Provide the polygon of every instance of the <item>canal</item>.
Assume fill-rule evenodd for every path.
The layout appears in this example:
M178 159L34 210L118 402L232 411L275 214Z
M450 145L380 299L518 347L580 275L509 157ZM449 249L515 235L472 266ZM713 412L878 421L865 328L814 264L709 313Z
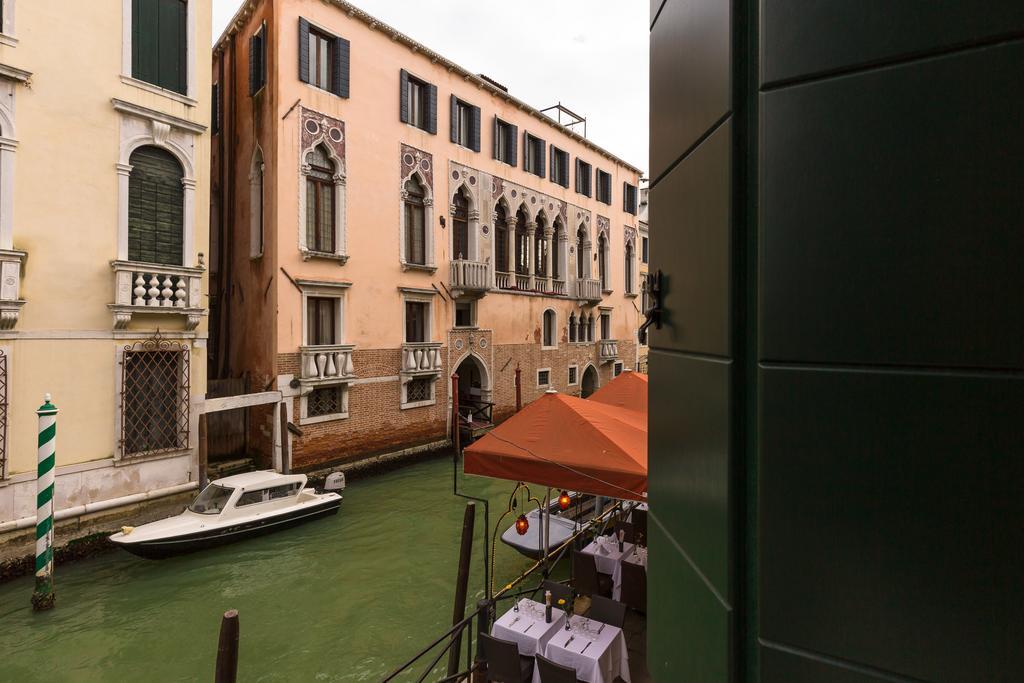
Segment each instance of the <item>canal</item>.
M451 460L439 457L349 484L339 516L279 533L196 554L160 561L143 560L120 551L56 568L58 606L50 613L33 614L29 604L33 579L26 578L0 585L0 648L4 681L187 681L212 679L221 614L232 607L241 614L239 681L377 681L450 627L459 542L465 500L452 495ZM513 483L465 476L459 489L491 500L491 525L505 509ZM499 542L496 557L496 590L527 568L531 562ZM477 515L469 606L483 595L482 508Z

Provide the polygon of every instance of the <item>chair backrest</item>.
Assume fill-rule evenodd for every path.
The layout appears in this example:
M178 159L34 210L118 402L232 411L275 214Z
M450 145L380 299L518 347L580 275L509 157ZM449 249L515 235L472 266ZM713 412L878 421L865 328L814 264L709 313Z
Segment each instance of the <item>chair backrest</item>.
M518 645L514 642L503 640L481 632L480 637L484 657L487 662L487 670L488 680L499 681L504 681L508 683L520 683L522 677Z
M542 593L540 602L543 602L543 591L550 591L552 594L552 605L557 608L559 599L564 599L567 605L572 602L573 592L572 587L550 580L543 580L541 590Z
M642 613L646 613L646 602L647 576L645 567L625 561L621 565L621 592L620 596L623 603L629 607Z
M648 537L647 524L647 511L640 509L633 509L631 520L634 527L635 536L637 537L637 542L646 546Z
M591 596L591 605L587 615L591 619L619 628L623 628L625 622L626 610L626 605L620 602L598 595Z
M573 551L572 562L572 568L576 594L581 595L594 595L600 593L598 574L595 558L591 554Z
M635 543L635 528L632 523L621 521L617 521L614 526L614 531L613 535L617 540L620 529L624 532L624 542L629 543Z
M577 683L576 673L575 669L564 666L547 659L538 653L535 657L540 676L541 683Z

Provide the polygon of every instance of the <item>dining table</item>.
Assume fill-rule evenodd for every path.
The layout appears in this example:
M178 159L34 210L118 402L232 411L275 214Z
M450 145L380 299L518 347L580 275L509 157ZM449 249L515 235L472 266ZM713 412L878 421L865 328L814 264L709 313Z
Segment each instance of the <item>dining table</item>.
M624 543L622 552L618 548L618 541L611 536L601 535L580 551L594 556L597 570L602 573L613 576L617 566L625 556L631 554L634 547L633 543Z
M545 605L524 597L494 622L491 629L491 635L497 638L514 642L518 645L520 656L534 656L539 653L543 654L544 648L552 636L556 634L565 622L565 611L553 606L552 613L552 620L549 624L545 620Z
M577 680L589 683L612 683L618 678L630 683L630 676L627 645L624 633L620 628L574 614L569 620L567 629L564 621L559 629L548 638L543 654L549 660L575 670ZM532 683L542 683L536 666Z
M646 547L640 546L636 546L631 553L626 554L616 565L612 574L613 586L613 599L617 601L621 600L622 567L623 563L629 563L638 565L644 568L645 572L647 567L648 552Z

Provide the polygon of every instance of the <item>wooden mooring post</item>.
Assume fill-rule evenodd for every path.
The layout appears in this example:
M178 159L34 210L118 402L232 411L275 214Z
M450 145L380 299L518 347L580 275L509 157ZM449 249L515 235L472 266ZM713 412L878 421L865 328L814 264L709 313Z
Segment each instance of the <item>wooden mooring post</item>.
M453 614L453 626L464 619L474 532L475 518L475 503L469 500L466 504L462 529L461 544ZM447 676L454 676L459 670L459 666L462 636L461 630L453 635L453 644L449 651Z
M231 609L224 613L221 623L215 674L215 683L235 683L237 678L239 637L239 618L237 610Z

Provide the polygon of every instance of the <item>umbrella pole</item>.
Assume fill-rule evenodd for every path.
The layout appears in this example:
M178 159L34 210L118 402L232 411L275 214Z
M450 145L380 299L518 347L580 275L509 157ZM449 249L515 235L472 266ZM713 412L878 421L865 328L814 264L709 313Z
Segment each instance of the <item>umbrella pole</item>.
M550 572L549 559L550 529L550 512L551 488L549 487L546 492L544 511L544 528L543 533L545 570L544 571L544 577L547 578Z

